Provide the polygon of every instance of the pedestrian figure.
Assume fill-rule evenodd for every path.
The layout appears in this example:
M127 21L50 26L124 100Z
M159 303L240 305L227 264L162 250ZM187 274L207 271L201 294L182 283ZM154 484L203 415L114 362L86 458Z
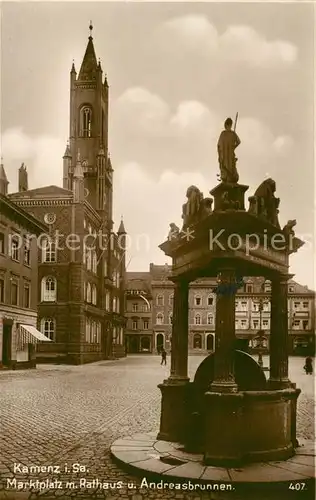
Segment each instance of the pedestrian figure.
M164 348L162 348L161 351L161 365L164 365L162 364L166 365L166 360L167 354Z
M306 373L307 374L311 374L311 376L313 372L312 359L311 357L307 357L305 361L304 369Z

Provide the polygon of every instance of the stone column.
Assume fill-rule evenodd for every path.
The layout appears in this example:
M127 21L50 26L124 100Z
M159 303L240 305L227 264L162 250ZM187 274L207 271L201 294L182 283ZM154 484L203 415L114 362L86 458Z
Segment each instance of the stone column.
M215 344L214 367L214 379L210 389L212 392L227 393L233 393L238 391L238 387L235 381L234 372L235 327L235 307L236 279L234 269L228 268L220 270L220 277L219 284L217 288L216 311L216 333Z
M183 280L175 281L174 293L173 308L172 341L171 350L171 363L170 380L181 380L188 381L188 350L189 320L188 316L189 312L189 283Z
M288 376L288 282L289 276L280 275L272 280L271 299L271 316L270 339L270 371L269 386L273 389L283 389L291 386Z
M173 309L172 341L171 350L171 370L169 378L159 385L162 395L160 429L157 438L164 440L184 443L189 430L190 416L192 412L190 401L190 385L188 375L188 314L189 306L188 302L189 290L189 282L182 280L175 281Z

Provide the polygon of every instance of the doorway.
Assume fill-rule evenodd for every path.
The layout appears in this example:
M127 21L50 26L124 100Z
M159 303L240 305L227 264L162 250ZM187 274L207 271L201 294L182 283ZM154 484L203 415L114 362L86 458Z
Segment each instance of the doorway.
M10 366L12 358L12 324L11 322L9 323L4 320L3 329L2 353L2 362L3 366Z
M164 334L162 333L158 333L156 336L156 345L157 353L159 354L164 347Z
M208 334L210 335L207 335L207 350L210 351L214 351L214 336L212 334Z

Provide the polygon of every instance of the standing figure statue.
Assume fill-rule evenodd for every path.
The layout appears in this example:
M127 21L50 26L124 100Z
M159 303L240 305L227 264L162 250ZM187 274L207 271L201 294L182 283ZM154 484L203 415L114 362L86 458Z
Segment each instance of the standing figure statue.
M233 122L231 118L227 118L224 124L225 129L221 133L217 144L219 164L220 168L220 177L222 182L231 183L238 183L239 177L236 167L237 159L235 155L235 150L239 145L241 141L235 131L238 114L237 112L234 128L232 131Z

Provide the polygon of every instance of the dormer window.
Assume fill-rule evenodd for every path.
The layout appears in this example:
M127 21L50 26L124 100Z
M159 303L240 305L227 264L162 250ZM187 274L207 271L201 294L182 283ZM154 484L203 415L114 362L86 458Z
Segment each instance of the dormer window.
M92 121L92 110L89 106L85 106L81 109L80 114L80 133L81 137L91 137Z

